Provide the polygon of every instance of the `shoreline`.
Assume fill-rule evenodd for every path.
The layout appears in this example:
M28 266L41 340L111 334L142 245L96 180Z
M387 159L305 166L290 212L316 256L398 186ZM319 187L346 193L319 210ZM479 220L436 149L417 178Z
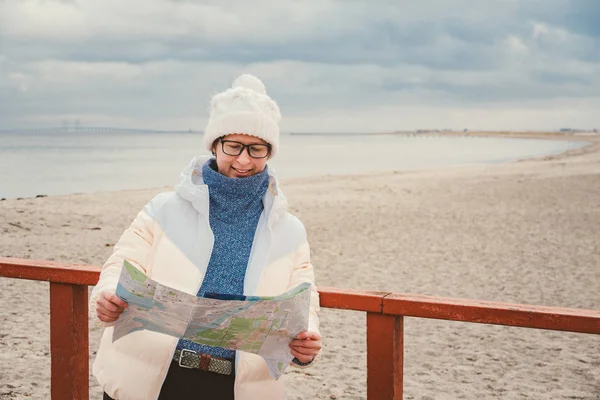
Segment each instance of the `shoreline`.
M588 139L600 141L600 132L588 132L569 132L535 131L469 131L465 132L457 131L433 132L415 133L385 133L391 135L413 135L417 136L422 135L430 135L476 137L493 137L516 138L539 139L562 140L579 140L576 138L584 138L585 142Z
M552 140L559 140L588 143L579 148L566 150L560 153L542 156L529 157L507 162L493 163L456 165L439 168L421 169L391 169L361 173L339 174L326 174L303 177L279 178L283 185L291 182L334 177L369 176L373 175L399 173L417 173L427 171L440 171L474 167L485 165L491 166L542 160L560 159L596 151L600 148L600 133L592 136L577 136L571 133L555 132L496 132L474 131L472 132L447 132L415 133L414 135L434 135L460 137L477 137ZM94 192L81 192L55 195L39 194L34 196L12 197L0 197L0 202L31 200L50 197L54 198L109 193L122 193L143 191L170 190L176 185L161 186L131 189L102 190ZM412 133L382 133L376 135L413 135ZM354 136L367 134L352 134Z

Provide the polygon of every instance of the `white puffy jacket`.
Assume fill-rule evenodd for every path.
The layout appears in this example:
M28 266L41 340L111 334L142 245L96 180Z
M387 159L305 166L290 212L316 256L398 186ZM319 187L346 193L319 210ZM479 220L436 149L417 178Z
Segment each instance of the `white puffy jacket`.
M206 157L196 157L182 173L181 183L175 187L175 191L159 194L146 205L115 245L114 252L103 266L99 281L93 290L90 300L90 312L96 320L96 300L99 293L116 289L123 261L128 260L154 280L195 296L203 280L212 252L214 237L209 225L209 200L208 187L202 182L201 167ZM309 317L309 330L318 332L319 297L314 284L314 275L304 226L298 219L287 212L287 203L277 184L275 177L270 173L268 190L263 199L264 209L257 226L244 283L244 295L276 296L303 282L312 282L311 307ZM108 326L104 331L92 371L106 393L117 400L157 400L179 339L150 331L133 332L112 344L112 327ZM236 359L235 398L241 400L272 400L284 398L284 376L276 381L270 375L263 359L258 355L237 351Z

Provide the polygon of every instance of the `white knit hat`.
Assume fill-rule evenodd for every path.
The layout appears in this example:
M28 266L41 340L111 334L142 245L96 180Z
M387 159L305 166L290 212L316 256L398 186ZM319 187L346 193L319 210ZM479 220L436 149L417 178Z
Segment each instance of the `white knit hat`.
M272 145L271 155L274 156L278 149L279 143L279 123L281 116L278 105L267 95L265 87L262 81L253 75L243 74L233 82L232 87L212 97L210 108L210 117L204 133L204 145L211 152L213 143L216 139L229 134L245 134L260 138Z

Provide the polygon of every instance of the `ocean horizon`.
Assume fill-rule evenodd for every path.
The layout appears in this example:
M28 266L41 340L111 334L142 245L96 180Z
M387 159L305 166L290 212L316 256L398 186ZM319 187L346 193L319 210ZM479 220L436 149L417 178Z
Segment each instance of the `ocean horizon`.
M202 148L202 134L197 132L136 132L104 132L56 132L0 133L0 198L12 198L87 193L168 186L178 183L180 173L194 156L208 154L207 150ZM280 179L326 175L346 175L379 172L445 168L466 165L502 163L560 153L587 145L585 141L575 141L463 136L348 133L305 133L293 132L282 134L279 153L269 164Z

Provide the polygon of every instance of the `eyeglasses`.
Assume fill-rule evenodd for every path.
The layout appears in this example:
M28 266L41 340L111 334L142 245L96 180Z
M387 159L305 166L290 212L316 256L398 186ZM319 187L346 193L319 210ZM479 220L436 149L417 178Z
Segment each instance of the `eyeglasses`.
M253 158L258 159L266 158L269 154L271 150L271 144L245 144L235 141L219 139L222 145L222 150L226 155L235 156L240 156L247 147L249 156Z

